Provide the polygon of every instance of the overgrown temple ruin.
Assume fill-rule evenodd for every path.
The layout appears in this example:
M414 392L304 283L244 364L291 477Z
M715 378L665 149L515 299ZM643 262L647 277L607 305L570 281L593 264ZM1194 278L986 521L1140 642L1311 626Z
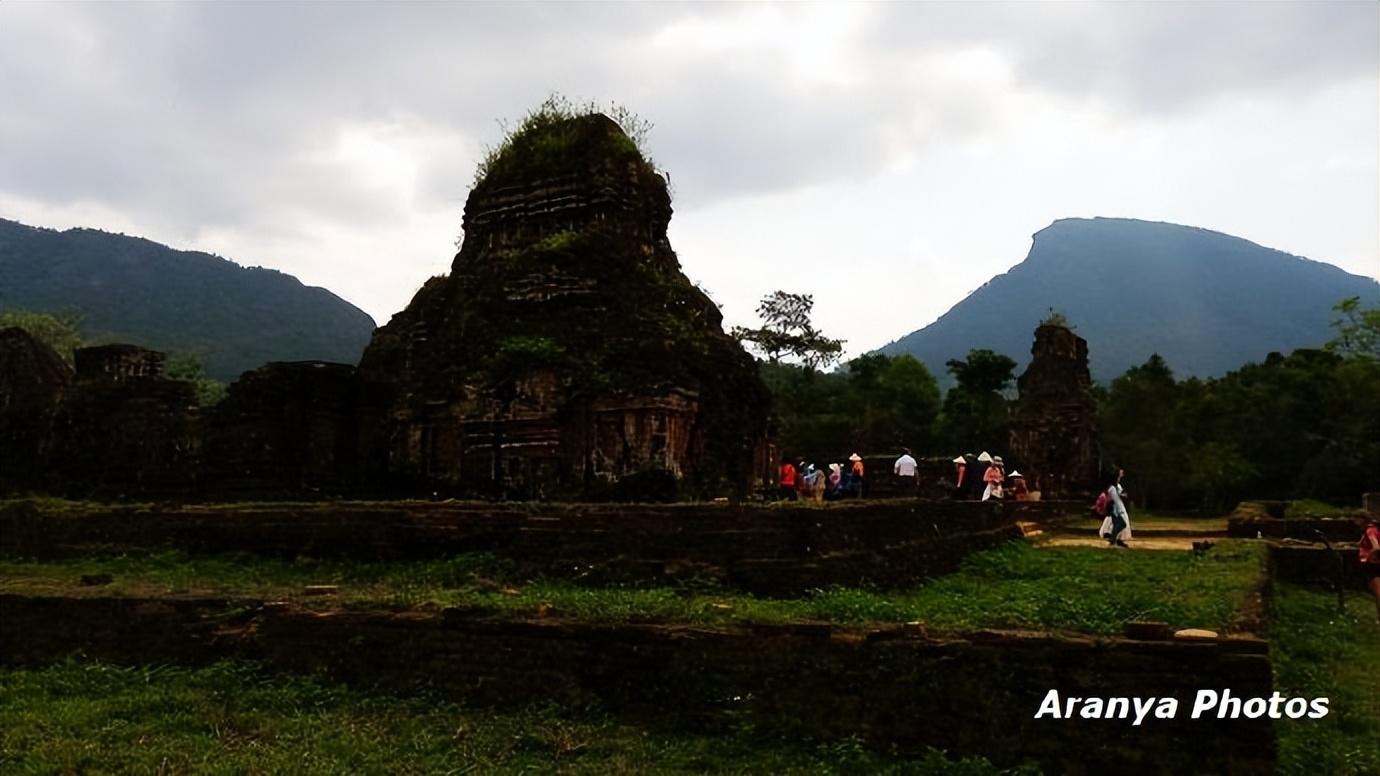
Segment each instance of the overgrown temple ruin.
M496 491L527 497L603 492L635 476L652 486L677 479L714 492L747 487L765 439L768 395L749 356L723 331L717 306L683 275L666 233L672 210L666 181L650 166L616 122L597 113L524 129L491 162L486 175L472 190L465 209L463 243L448 276L429 280L406 309L377 331L362 359L360 372L371 393L385 397L385 463L390 476L453 486L490 482Z
M0 488L9 491L45 491L95 497L180 494L188 492L194 477L199 440L197 399L192 383L163 377L164 354L132 345L105 345L75 350L75 372L56 352L19 329L0 331L0 470Z
M1010 417L1010 457L1020 462L1032 490L1039 490L1048 498L1082 493L1095 488L1099 464L1096 421L1097 409L1089 371L1087 342L1066 326L1042 323L1036 330L1031 363L1018 379L1019 399Z

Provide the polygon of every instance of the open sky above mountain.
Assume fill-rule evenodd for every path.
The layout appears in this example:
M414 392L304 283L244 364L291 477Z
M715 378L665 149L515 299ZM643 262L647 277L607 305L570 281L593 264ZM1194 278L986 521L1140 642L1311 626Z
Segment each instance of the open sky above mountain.
M475 164L503 132L495 119L517 119L552 92L624 104L655 124L647 146L677 193L670 235L686 272L723 306L728 323L753 324L756 300L776 288L815 294L818 325L857 354L928 324L972 290L1025 258L1032 233L1063 217L1122 216L1202 226L1380 278L1380 7L1371 2L1311 3L682 5L510 4L0 4L0 216L55 229L87 225L276 268L334 291L385 322L426 278L448 269Z

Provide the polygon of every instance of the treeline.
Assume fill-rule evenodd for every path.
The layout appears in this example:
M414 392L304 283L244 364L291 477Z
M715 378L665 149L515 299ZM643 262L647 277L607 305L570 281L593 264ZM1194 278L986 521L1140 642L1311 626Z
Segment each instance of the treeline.
M1161 508L1225 507L1243 498L1308 498L1353 505L1363 492L1380 491L1380 310L1363 310L1351 298L1336 306L1338 337L1324 349L1275 353L1219 378L1179 380L1158 354L1097 389L1102 461L1127 469L1128 489L1140 505ZM912 356L867 355L849 362L843 372L829 373L778 362L762 363L763 377L774 395L780 443L786 454L825 460L846 452L893 453L906 446L921 455L946 456L975 451L1005 452L1015 361L990 351L977 350L946 365L957 383L942 399L933 374Z

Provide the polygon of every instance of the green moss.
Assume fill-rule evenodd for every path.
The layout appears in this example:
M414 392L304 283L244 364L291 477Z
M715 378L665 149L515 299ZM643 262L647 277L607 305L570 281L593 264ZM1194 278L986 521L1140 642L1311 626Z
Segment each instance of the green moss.
M533 246L531 250L543 253L562 251L568 250L576 244L580 233L574 230L563 230L547 236Z

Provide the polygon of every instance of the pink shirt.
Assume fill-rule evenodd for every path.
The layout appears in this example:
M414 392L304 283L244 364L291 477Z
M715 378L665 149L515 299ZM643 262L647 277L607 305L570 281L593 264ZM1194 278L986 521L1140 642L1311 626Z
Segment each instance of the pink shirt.
M1380 564L1380 530L1374 525L1369 525L1358 545L1359 559L1361 563Z

